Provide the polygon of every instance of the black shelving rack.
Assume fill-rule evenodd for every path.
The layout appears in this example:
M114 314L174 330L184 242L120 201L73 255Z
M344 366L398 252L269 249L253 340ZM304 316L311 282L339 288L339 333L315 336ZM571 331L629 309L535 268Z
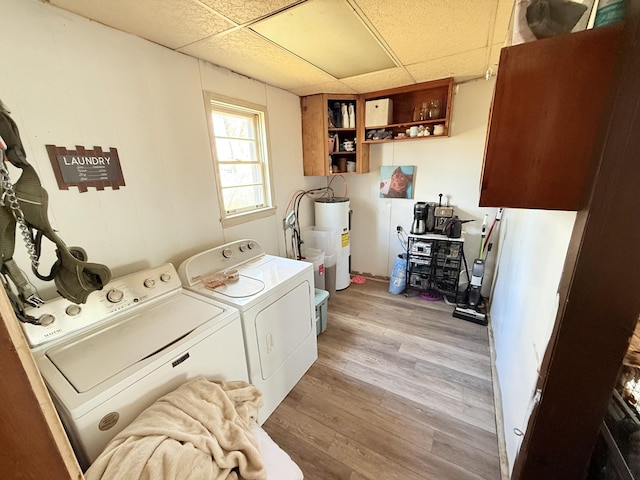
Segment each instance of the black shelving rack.
M453 302L457 301L459 278L464 262L464 238L449 238L443 235L435 234L427 234L421 235L409 234L407 244L407 264L405 294L406 296L411 289L429 293L438 293L444 295Z

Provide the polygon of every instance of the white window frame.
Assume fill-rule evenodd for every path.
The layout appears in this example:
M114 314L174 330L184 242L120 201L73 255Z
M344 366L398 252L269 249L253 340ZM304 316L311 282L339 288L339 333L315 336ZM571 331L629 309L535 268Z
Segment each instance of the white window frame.
M267 116L266 107L236 99L208 92L204 92L205 103L212 155L215 168L215 173L220 213L220 220L224 227L236 225L262 218L277 214L273 199L273 190L270 160L270 150L267 131ZM253 118L256 135L255 143L258 160L261 166L264 192L264 206L238 212L228 212L225 207L222 186L220 180L220 165L218 160L215 136L212 117L214 110Z

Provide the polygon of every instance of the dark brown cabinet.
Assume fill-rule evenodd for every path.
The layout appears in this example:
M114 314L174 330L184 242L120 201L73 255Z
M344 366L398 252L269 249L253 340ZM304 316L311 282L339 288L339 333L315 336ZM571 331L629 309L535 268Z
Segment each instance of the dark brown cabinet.
M566 210L578 210L588 185L589 169L597 154L595 150L600 135L604 135L605 116L608 111L614 65L622 30L620 25L613 25L504 48L501 53L486 143L479 205L483 207L503 207Z

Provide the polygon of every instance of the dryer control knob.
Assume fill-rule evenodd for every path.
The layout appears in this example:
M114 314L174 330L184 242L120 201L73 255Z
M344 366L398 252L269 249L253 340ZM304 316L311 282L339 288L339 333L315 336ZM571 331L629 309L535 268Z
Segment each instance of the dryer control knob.
M124 294L121 290L113 289L107 293L107 300L112 303L116 303L120 302L124 298Z
M40 318L39 316L39 321L42 326L47 326L52 324L55 320L55 316L54 316L50 314L43 314Z
M228 248L224 248L222 252L223 257L227 258L231 258L233 254L232 250Z
M75 305L70 305L65 309L65 313L70 316L75 316L79 314L80 314L81 310L82 310L80 306L73 304Z
M171 275L168 273L162 273L160 276L160 280L163 282L169 282L171 278Z
M153 288L155 285L155 280L151 278L147 278L149 279L145 279L143 283L145 287L149 288Z
M241 252L245 252L246 248L247 250L248 245L241 244L239 245L239 249Z
M253 242L249 242L247 245L247 246L250 250L254 248L255 244Z

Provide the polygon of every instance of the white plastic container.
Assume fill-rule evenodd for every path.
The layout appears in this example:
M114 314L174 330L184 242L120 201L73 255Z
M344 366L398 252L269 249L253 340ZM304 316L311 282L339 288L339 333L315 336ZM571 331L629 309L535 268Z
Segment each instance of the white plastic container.
M303 228L301 236L303 243L303 250L308 248L321 250L326 255L332 255L337 253L339 249L340 231L312 226Z
M316 289L325 290L325 255L323 251L315 248L303 248L302 252L303 260L313 264L314 272L314 284Z
M329 292L330 297L335 295L336 291L336 281L337 253L332 255L325 255L325 290Z

